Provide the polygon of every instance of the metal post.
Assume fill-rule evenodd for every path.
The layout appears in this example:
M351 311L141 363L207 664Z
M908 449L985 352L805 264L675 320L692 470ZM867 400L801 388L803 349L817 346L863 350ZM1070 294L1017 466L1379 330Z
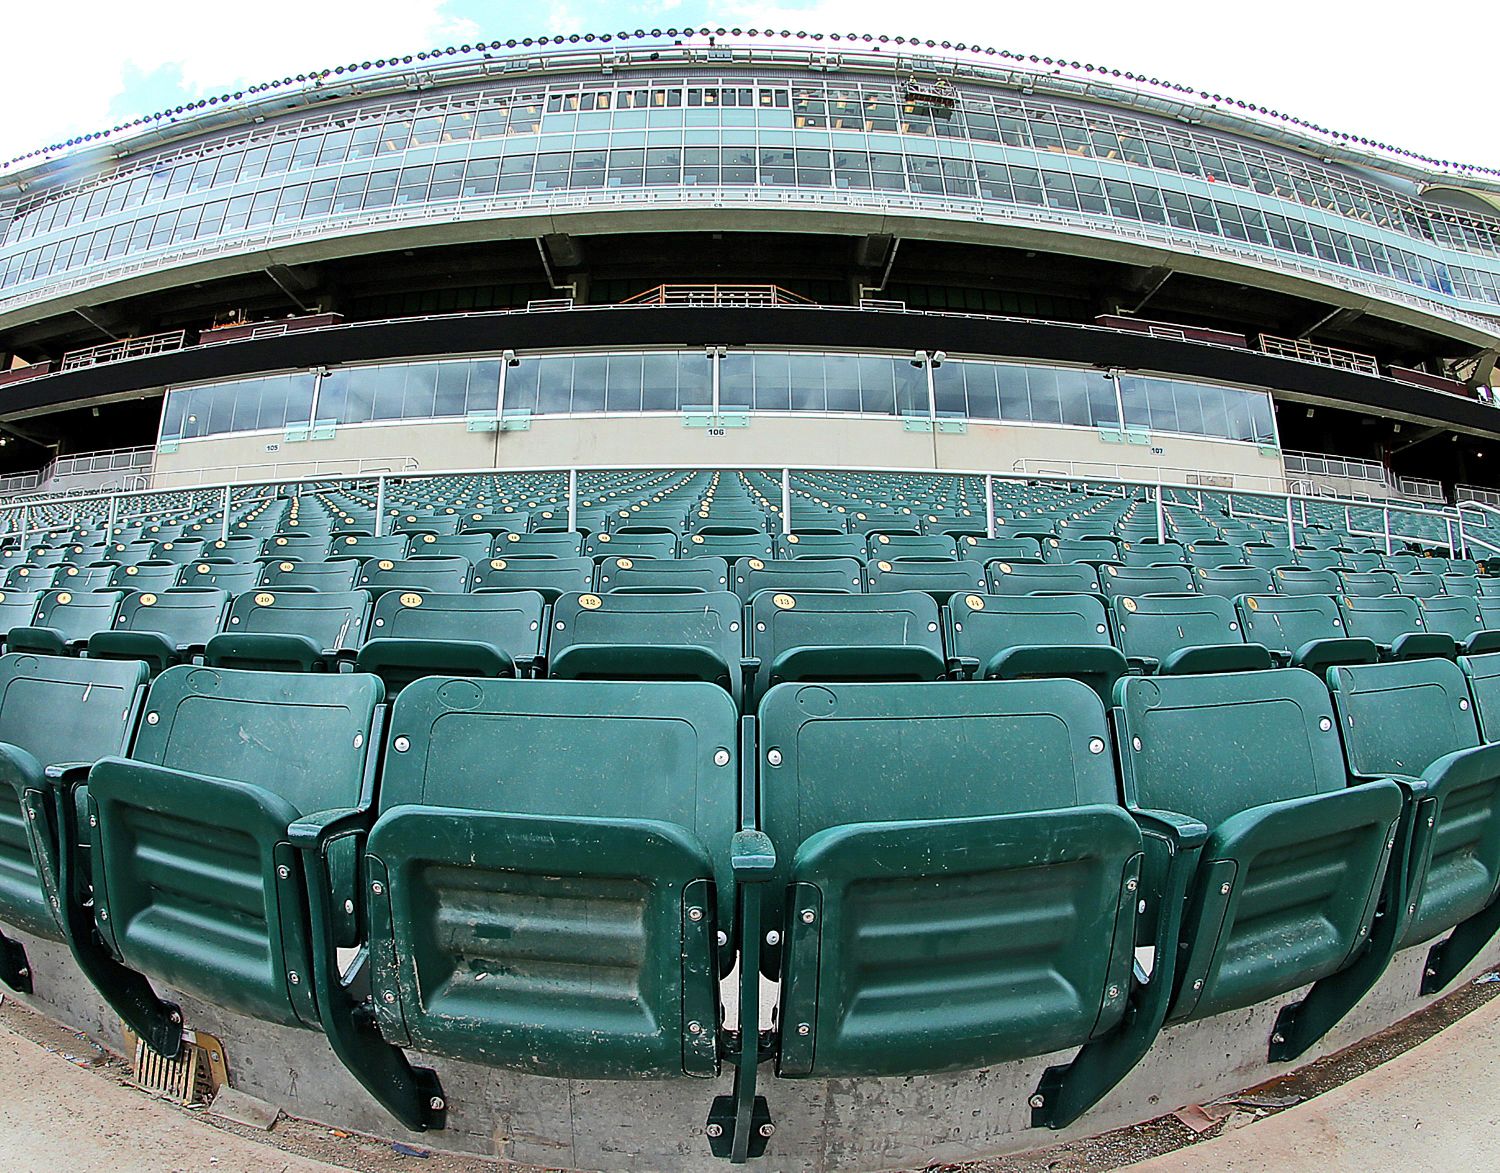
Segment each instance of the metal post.
M1445 519L1448 546L1450 557L1458 557L1454 541L1454 531L1452 519Z
M1457 511L1457 529L1460 552L1458 556L1462 558L1468 557L1468 541L1464 525L1464 521L1461 506Z
M1159 478L1155 491L1155 506L1157 529L1157 539L1159 543L1166 542L1166 516L1162 486Z
M1392 552L1392 540L1390 524L1390 510L1388 505L1383 507L1383 525L1384 531L1385 553L1389 556Z
M375 537L383 536L384 513L385 509L386 481L384 474L379 474L377 478L377 492L376 496L374 533Z
M1233 494L1229 493L1227 496L1227 514L1230 518L1234 518L1234 509Z
M1299 508L1301 516L1301 522L1304 530L1308 527L1306 505L1306 500L1304 498L1299 501Z
M790 474L789 468L782 468L781 473L781 504L782 534L790 534L793 530L793 524L791 512L791 497Z
M20 545L22 552L26 550L30 518L30 505L23 505L21 513Z
M1345 526L1346 533L1353 531L1350 507L1347 504L1344 508Z
M996 535L996 523L993 474L986 473L985 478L986 525L986 538L993 539Z
M568 473L568 527L570 531L577 531L578 481L577 468L569 468Z
M223 490L222 501L222 510L223 514L221 526L221 540L227 541L230 529L231 491L230 486L226 484Z
M106 539L106 544L113 542L117 518L118 497L112 493L109 498L109 504Z
M1293 501L1289 495L1286 500L1286 521L1288 528L1288 546L1294 548L1296 547L1295 535Z

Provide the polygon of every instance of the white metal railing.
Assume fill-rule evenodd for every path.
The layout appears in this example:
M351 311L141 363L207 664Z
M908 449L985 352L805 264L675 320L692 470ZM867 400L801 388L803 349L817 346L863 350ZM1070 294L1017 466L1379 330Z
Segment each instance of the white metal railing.
M451 200L380 211L331 215L317 221L221 236L188 248L160 247L118 262L100 262L57 281L36 278L30 287L0 299L0 312L44 302L69 292L222 255L427 221L450 224L455 220L527 215L540 207L559 213L605 208L756 208L768 205L792 209L870 210L874 215L900 211L985 225L1040 224L1103 240L1127 239L1168 246L1180 254L1227 260L1303 276L1322 284L1389 303L1403 305L1493 335L1497 327L1496 319L1395 287L1274 253L1209 238L1185 237L1164 227L1142 223L1118 223L1106 217L1013 205L995 205L976 198L928 197L882 192L862 197L851 191L781 190L684 187L626 191L546 191L485 199Z
M30 536L72 528L82 518L107 512L109 532L124 518L178 516L192 510L213 510L226 536L234 500L260 500L292 488L299 491L309 482L321 489L362 484L374 488L374 502L385 502L388 488L402 483L457 476L566 476L569 526L575 527L579 502L579 474L601 472L682 472L722 470L721 464L559 466L438 470L425 473L304 474L276 482L224 483L140 494L116 493L43 498L0 506L0 532ZM1469 502L1458 510L1319 499L1313 504L1342 506L1345 529L1353 535L1383 539L1388 553L1398 540L1464 553L1473 545L1500 555L1500 546L1472 531L1490 529L1490 514L1500 520L1500 509ZM1122 491L1141 490L1143 498L1156 503L1158 537L1166 537L1167 493L1188 494L1201 510L1205 494L1214 493L1225 498L1228 515L1285 527L1294 545L1298 528L1308 526L1308 501L1282 493L1261 491L1220 491L1211 486L1158 479L1123 478L1115 483ZM987 505L987 532L995 533L994 484L1001 481L1076 483L1079 477L1049 473L1008 473L989 470L816 465L787 466L736 464L732 471L772 473L780 475L784 502L791 501L791 473L875 473L929 477L983 478ZM1392 525L1404 517L1443 526L1443 538L1420 532L1400 532ZM1360 528L1354 524L1355 510L1363 517L1379 512L1381 529ZM373 526L379 535L384 525L384 509L377 508ZM791 527L791 511L780 509L783 531ZM1097 490L1113 487L1109 482L1088 486Z
M154 459L154 446L142 446L82 453L58 457L44 472L43 480L52 481L62 477L123 470L151 469Z
M185 343L186 335L185 329L127 339L64 353L59 370L66 371L181 349Z
M1441 482L1425 478L1398 476L1395 480L1395 488L1401 495L1416 499L1441 502L1446 500Z
M1282 453L1287 473L1314 476L1331 476L1343 479L1369 481L1384 485L1389 483L1389 473L1381 462L1327 454L1286 450Z
M1375 356L1340 348L1324 346L1301 339L1291 339L1262 334L1257 339L1262 352L1280 357L1288 357L1325 366L1377 376L1381 373Z
M1500 508L1500 490L1489 489L1465 484L1457 484L1455 488L1455 500L1461 505L1466 502L1476 502Z

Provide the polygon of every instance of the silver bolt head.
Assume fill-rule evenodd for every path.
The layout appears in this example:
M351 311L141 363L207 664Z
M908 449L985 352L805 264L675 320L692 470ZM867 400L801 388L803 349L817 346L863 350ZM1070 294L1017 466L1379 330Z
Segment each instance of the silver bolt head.
M1029 1097L1028 1103L1031 1108L1038 1109L1044 1108L1046 1103L1044 1095L1036 1094Z
M1221 894L1228 895L1231 890L1231 884L1227 882L1221 885Z
M1125 887L1127 891L1133 892L1138 888L1138 879L1132 878L1127 880Z
M781 935L778 931L773 929L767 932L765 936L765 940L768 945L774 946L779 944L781 940Z
M278 865L277 870L277 875L279 879L285 880L289 878L289 868L285 865Z
M702 1027L700 1023L696 1021L693 1021L688 1024L688 1030L690 1034L697 1035L702 1033Z
M775 1125L769 1122L761 1125L758 1131L761 1136L768 1138L774 1134L775 1130Z
M350 899L346 899L344 902L344 910L346 914L353 913L354 909L354 902Z
M382 894L384 890L383 884L378 880L372 882L371 887L372 893L378 896Z
M1275 1032L1272 1037L1272 1043L1281 1044L1285 1042L1285 1037L1279 1032Z
M404 736L400 736L395 739L393 743L393 748L398 752L407 752L410 747L410 742L408 738Z
M706 1135L713 1139L722 1136L723 1132L722 1126L715 1124L709 1124L706 1128Z
M778 766L782 763L783 757L780 750L773 748L768 751L766 757L768 763L772 766Z
M390 991L386 991L382 993L382 1000L387 1004L392 1004L396 1001L396 997L394 993Z
M180 1011L175 1010L170 1013L169 1018L170 1021L175 1024L180 1024L182 1021L182 1017Z
M716 942L718 946L722 947L727 945L728 941L727 933L721 930L716 933Z
M727 749L718 749L715 753L713 758L715 765L723 767L728 764L730 760L730 755Z
M296 985L300 984L300 975L294 971L288 972L288 980L292 985Z
M1116 985L1112 985L1108 987L1107 994L1108 998L1113 999L1119 997L1119 987Z
M797 1028L797 1032L799 1036L808 1036L811 1032L810 1024L806 1023L800 1023Z
M814 922L815 918L815 912L811 909L804 909L800 915L801 921L806 924L810 924Z
M1201 990L1203 986L1203 979L1197 979L1193 984L1193 990Z
M443 1110L446 1106L445 1101L441 1096L432 1096L429 1101L429 1106L431 1110L438 1111Z
M695 922L700 922L703 918L703 909L694 907L689 909L688 916L689 920Z

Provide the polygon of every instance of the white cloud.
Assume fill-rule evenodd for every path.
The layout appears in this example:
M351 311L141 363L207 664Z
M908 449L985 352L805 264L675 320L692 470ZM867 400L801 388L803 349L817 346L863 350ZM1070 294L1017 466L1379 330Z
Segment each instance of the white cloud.
M161 86L139 85L140 77L166 70L182 91L176 102L279 76L463 42L479 34L472 22L446 16L447 0L401 0L397 3L362 3L351 0L258 0L253 4L206 4L180 0L127 4L111 0L75 0L69 3L9 4L5 16L7 51L0 84L0 159L153 111L133 102L140 95L167 100ZM132 95L126 96L127 79L133 79Z

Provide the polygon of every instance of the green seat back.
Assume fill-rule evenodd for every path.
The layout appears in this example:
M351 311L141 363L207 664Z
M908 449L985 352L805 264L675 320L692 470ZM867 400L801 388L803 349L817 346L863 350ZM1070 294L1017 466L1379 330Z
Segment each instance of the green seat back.
M94 632L110 630L114 627L117 613L127 593L120 591L97 591L75 592L67 590L54 590L46 593L37 606L34 626L56 631L67 645L83 644Z
M1183 648L1239 644L1244 641L1233 603L1220 595L1156 594L1137 597L1122 595L1112 599L1110 605L1119 648L1129 659L1159 662Z
M576 558L581 555L584 534L572 531L532 533L507 532L494 539L494 553L499 556L515 558L545 556L561 558Z
M376 601L368 631L370 639L389 639L481 642L501 649L517 663L534 661L542 651L545 639L542 624L545 602L539 593L523 591L469 594L400 592L386 592Z
M180 665L164 672L151 687L130 762L98 766L89 777L89 808L97 814L95 872L96 919L102 934L127 966L223 1007L285 1025L319 1026L305 981L290 982L288 973L311 974L305 912L283 898L276 868L286 860L286 828L300 816L359 805L365 799L375 710L384 697L379 679L363 674L262 673ZM160 766L174 773L165 775L138 767ZM339 892L339 904L354 893Z
M926 591L942 602L956 592L969 593L986 590L985 569L976 561L926 560L908 558L892 562L882 559L868 564L867 590L871 593L887 593L901 591Z
M1337 602L1349 636L1369 639L1382 647L1390 647L1402 634L1427 631L1415 599L1395 595L1366 598L1351 596L1340 596Z
M1397 594L1396 578L1390 571L1374 570L1365 572L1345 571L1339 573L1340 583L1339 594L1352 597L1375 597Z
M41 592L11 591L0 591L0 637L14 627L33 626L37 606L42 597Z
M176 585L183 587L220 589L231 595L236 594L253 587L258 580L262 568L256 562L235 562L216 557L212 559L190 563L179 568Z
M106 589L118 564L111 562L96 562L84 565L67 565L59 568L54 577L54 583L56 587L77 592L101 589Z
M602 558L608 556L625 556L639 558L677 558L679 554L679 540L675 533L628 533L595 533L586 538L583 544L583 555L588 558Z
M1422 622L1422 630L1445 633L1453 637L1456 642L1462 643L1484 628L1477 598L1463 595L1451 595L1419 599L1418 606Z
M853 557L861 559L865 558L865 541L862 535L850 533L793 533L776 537L776 551L779 558L790 559L805 557Z
M1121 742L1124 792L1128 805L1179 812L1202 821L1211 829L1188 900L1178 992L1171 1016L1180 1020L1247 1006L1337 972L1363 942L1373 915L1402 798L1394 782L1374 782L1350 790L1328 690L1314 673L1292 668L1195 676L1127 677L1116 686L1116 726Z
M1285 595L1336 595L1339 589L1339 576L1331 570L1321 569L1307 569L1295 566L1280 566L1274 570L1273 575L1277 590Z
M917 535L913 534L872 532L866 535L865 558L871 562L914 558L923 559L952 559L956 558L955 541L952 537L941 534Z
M23 821L19 791L28 785L40 786L42 779L31 774L32 767L91 762L128 751L148 673L144 664L13 654L0 657L0 806L0 921L37 935L58 939L61 934L43 892ZM8 746L24 752L33 763L10 753Z
M1226 566L1213 568L1207 567L1195 567L1194 572L1198 591L1203 594L1212 594L1235 600L1241 595L1269 593L1273 590L1270 572L1260 568Z
M225 591L213 588L173 588L159 593L137 592L127 596L122 603L111 631L154 632L163 635L177 648L204 645L220 628L229 597Z
M1136 596L1156 594L1182 594L1195 592L1193 576L1188 568L1183 566L1111 566L1102 567L1100 583L1106 598L1112 598L1123 595Z
M180 568L178 563L159 561L150 561L117 566L111 574L108 585L112 589L147 591L160 591L168 589L175 584Z
M997 594L1028 594L1041 592L1100 593L1099 574L1092 566L1085 564L1026 564L997 560L990 562L986 568L989 592Z
M744 557L756 557L764 559L772 557L774 546L774 539L762 529L756 532L716 532L711 528L685 536L681 542L681 557L686 558L696 558L705 556L718 557L728 561Z
M350 557L326 561L284 560L267 562L262 571L259 584L274 590L291 590L302 589L331 592L347 592L354 589L359 577L361 565L357 559Z
M1077 1044L1118 1021L1131 956L1139 834L1120 808L1103 705L1086 686L1067 679L941 684L784 684L770 691L760 707L762 827L776 848L776 868L763 896L767 924L783 926L782 1022L811 1028L782 1031L782 1075L895 1075L973 1067Z
M739 695L739 664L743 643L740 599L728 591L665 593L566 594L554 603L548 647L549 676L567 679L688 679L715 682Z
M365 637L371 598L366 591L324 592L253 590L234 596L222 630L228 634L284 634L306 636L326 652L357 648Z
M406 687L393 707L377 824L369 840L369 869L386 890L372 901L371 929L376 1011L386 1036L438 1053L544 1074L609 1078L713 1073L717 975L731 960L727 945L714 963L714 932L733 940L733 883L727 851L738 824L737 709L723 689L704 684L429 679Z
M1425 573L1405 573L1397 575L1397 582L1400 592L1404 595L1415 598L1431 598L1443 594L1443 580L1441 574Z
M979 659L981 667L1005 649L1023 646L1112 646L1104 604L1093 595L1073 594L1012 596L975 594L954 596L948 604L954 654Z
M453 533L446 534L426 533L415 537L412 544L412 556L429 557L463 557L476 565L492 557L493 535L482 533L459 534Z
M408 556L410 545L410 536L405 534L391 534L378 537L365 534L349 534L334 537L329 541L325 555L326 560L340 560L352 558L362 561L373 559L402 559Z
M423 557L401 559L372 559L364 562L360 570L358 585L376 595L391 591L431 591L439 593L462 593L467 590L473 573L473 564L463 556Z
M830 591L838 593L862 593L864 584L864 568L859 559L850 557L803 557L766 560L758 558L742 558L733 567L733 589L746 602L761 590L784 591Z
M612 556L599 563L598 584L600 592L660 589L694 591L723 591L728 589L728 566L723 557L701 556L678 559L640 559Z
M1041 542L1042 555L1045 562L1055 564L1085 563L1096 564L1115 561L1118 555L1118 547L1113 541L1099 538L1050 538Z
M518 590L537 591L550 600L570 591L585 591L592 588L595 571L594 560L583 557L518 557L492 559L478 567L473 582L472 590Z
M1041 556L1039 540L1032 538L1015 538L999 537L991 538L975 535L966 535L959 538L957 545L961 557L986 564L995 560L1020 561L1039 561Z
M1186 553L1181 543L1173 540L1158 542L1154 540L1123 541L1120 546L1119 560L1122 565L1136 567L1177 566L1186 564Z
M1482 740L1487 743L1500 741L1500 652L1461 657L1459 663L1468 681Z
M1272 594L1251 594L1240 599L1236 605L1246 640L1262 644L1273 651L1290 655L1314 640L1344 638L1348 635L1337 602L1330 596L1314 595L1283 596Z

